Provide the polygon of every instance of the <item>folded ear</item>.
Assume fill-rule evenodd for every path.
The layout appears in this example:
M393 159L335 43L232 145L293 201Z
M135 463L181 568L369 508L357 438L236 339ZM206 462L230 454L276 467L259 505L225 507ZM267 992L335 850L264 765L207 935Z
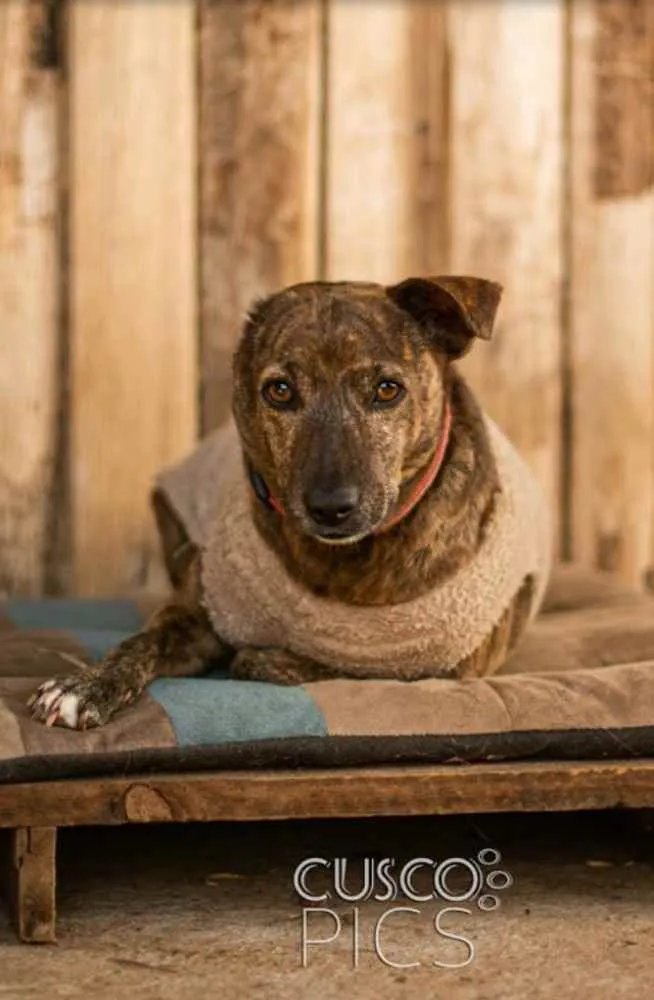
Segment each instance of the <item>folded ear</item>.
M473 338L490 339L497 310L502 292L502 286L495 282L484 279L466 276L438 276L422 278L410 278L386 289L388 296L427 330L435 346L453 359L460 357L470 348Z

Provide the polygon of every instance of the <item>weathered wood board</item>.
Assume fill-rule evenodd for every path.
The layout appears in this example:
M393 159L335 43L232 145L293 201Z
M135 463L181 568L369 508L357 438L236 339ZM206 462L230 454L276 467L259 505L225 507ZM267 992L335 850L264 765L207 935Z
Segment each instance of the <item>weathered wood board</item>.
M437 7L392 0L382 3L357 4L346 0L332 0L328 7L327 32L325 190L325 274L329 280L366 280L390 283L426 269L428 252L436 246L442 234L432 230L430 209L439 210L442 192L434 189L443 169L442 148L434 145L434 132L438 136L443 93L429 88L439 81L444 40L442 11ZM434 47L430 55L426 47L430 41Z
M24 942L41 944L55 942L56 904L56 828L30 827L18 827L11 832L10 855L8 865L7 894L11 917L18 936Z
M70 460L73 515L74 591L94 595L131 592L160 584L158 548L147 498L154 473L183 454L194 442L197 430L196 155L195 4L190 0L155 4L73 0L69 11L70 131L70 339L71 397Z
M60 93L61 81L53 26L48 17L48 3L7 0L0 5L0 594L38 594L43 588L54 471L59 380L60 290Z
M620 806L638 808L654 805L654 760L631 761L513 762L457 765L312 769L293 771L234 771L98 778L0 786L0 827L43 826L115 825L131 822L164 822L416 815L486 812L601 809Z
M323 23L320 0L284 0L264 5L257 0L227 0L221 3L201 0L199 65L200 275L202 425L205 431L221 423L231 410L231 355L251 301L288 284L319 277L321 98Z
M562 219L564 132L563 95L565 64L564 0L517 3L513 0L468 0L448 6L448 45L450 70L449 153L450 252L449 267L455 273L479 274L502 283L505 290L493 342L476 346L462 367L490 415L500 424L530 463L548 494L557 536L561 461L561 372L563 260Z
M568 223L571 273L569 310L572 407L572 475L569 498L572 512L572 555L589 565L617 571L628 582L639 584L653 564L654 474L652 443L654 436L654 7L649 0L636 0L628 4L615 0L577 0L571 7L571 77L569 141L571 188Z

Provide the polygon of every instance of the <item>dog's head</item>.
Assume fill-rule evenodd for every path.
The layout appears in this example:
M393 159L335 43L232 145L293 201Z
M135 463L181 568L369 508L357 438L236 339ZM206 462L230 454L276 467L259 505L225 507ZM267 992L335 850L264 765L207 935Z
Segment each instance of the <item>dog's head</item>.
M476 337L489 340L502 288L498 284L478 278L445 276L430 278L411 278L391 287L356 282L318 282L295 285L254 304L234 357L234 414L247 458L301 532L330 544L352 543L377 530L393 511L402 487L428 464L438 440L450 363L465 354Z

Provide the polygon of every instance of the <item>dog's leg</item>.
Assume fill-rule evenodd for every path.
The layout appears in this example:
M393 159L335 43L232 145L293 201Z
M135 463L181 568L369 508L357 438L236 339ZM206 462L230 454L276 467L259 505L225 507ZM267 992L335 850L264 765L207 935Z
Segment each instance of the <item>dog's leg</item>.
M206 612L198 605L171 604L157 612L142 631L127 639L108 654L102 662L66 676L50 679L41 684L29 702L34 718L48 725L58 724L73 729L85 729L103 725L121 708L133 702L155 677L199 675L231 652L215 633Z
M496 626L480 646L457 666L456 678L488 676L500 671L521 638L528 623L535 592L535 578L530 575L525 578L521 587Z
M280 648L270 647L245 647L238 650L229 664L230 673L232 677L242 680L260 681L289 686L335 679L355 679L352 673L327 666L318 662ZM458 677L457 667L448 666L441 669L436 668L406 667L396 673L394 679L413 681L440 677L444 679ZM361 667L356 673L356 679L386 679L387 675L372 668Z
M289 686L342 677L343 673L280 648L263 648L245 647L237 651L230 663L230 673L232 677L243 680L261 681Z

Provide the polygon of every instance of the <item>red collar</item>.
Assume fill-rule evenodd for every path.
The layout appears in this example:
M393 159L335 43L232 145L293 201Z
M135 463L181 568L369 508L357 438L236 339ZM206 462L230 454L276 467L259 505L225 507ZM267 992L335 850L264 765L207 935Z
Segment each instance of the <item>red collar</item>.
M444 407L443 424L441 435L434 457L407 499L397 511L382 525L373 534L378 535L384 533L399 523L415 508L434 482L441 468L449 441L451 432L452 418L451 406L447 398ZM254 490L259 500L272 509L281 516L286 515L282 502L271 494L264 480L257 472L250 470L249 475Z
M445 399L442 430L438 446L431 462L405 502L374 534L384 533L404 519L417 505L427 492L434 482L441 468L450 437L452 421L452 414L449 399Z

